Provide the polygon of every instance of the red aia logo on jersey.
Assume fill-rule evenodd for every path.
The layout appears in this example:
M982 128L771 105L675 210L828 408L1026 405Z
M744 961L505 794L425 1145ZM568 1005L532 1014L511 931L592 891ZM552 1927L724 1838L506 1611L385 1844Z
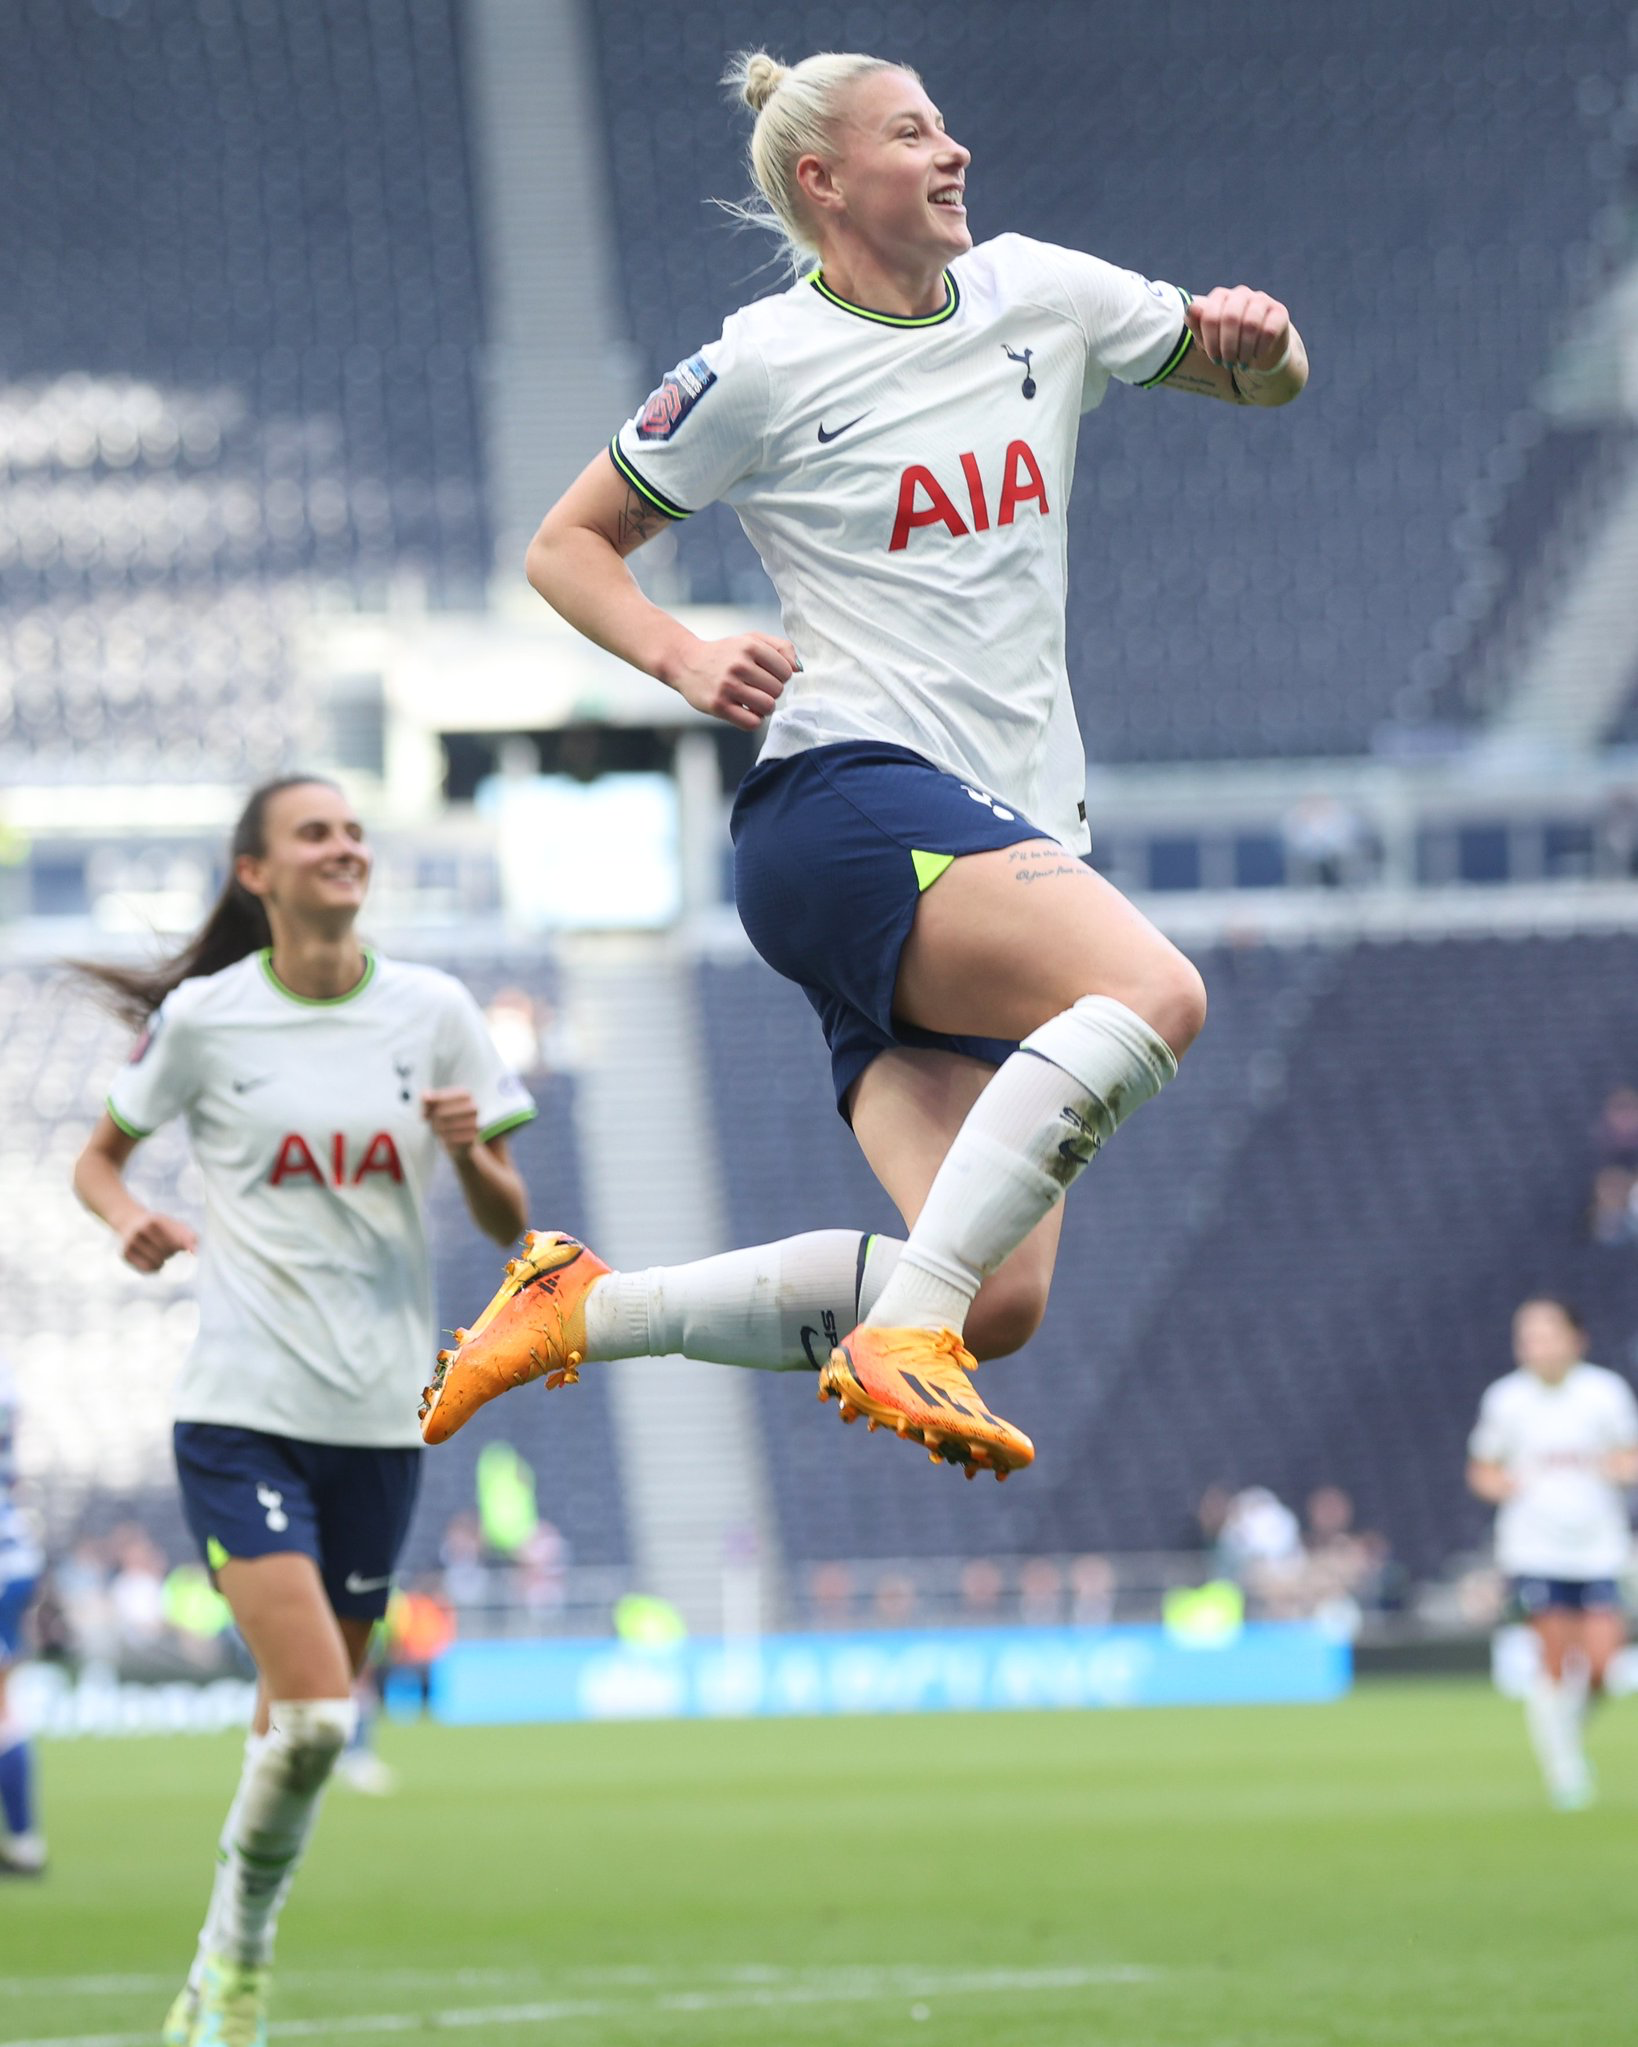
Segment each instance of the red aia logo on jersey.
M971 517L970 528L953 500L927 466L916 464L903 470L889 552L905 549L910 533L918 528L942 523L953 538L990 529L992 519L976 454L969 452L959 455ZM1049 513L1045 482L1037 458L1027 442L1015 439L1007 446L994 524L998 527L1013 524L1018 506L1034 501L1043 517Z
M357 1187L369 1176L381 1174L400 1186L406 1179L399 1154L391 1134L382 1130L369 1139L351 1173L348 1168L344 1133L333 1133L329 1145L330 1176L327 1182L313 1149L301 1134L292 1133L282 1138L268 1184L276 1187L290 1181L310 1179L316 1186Z

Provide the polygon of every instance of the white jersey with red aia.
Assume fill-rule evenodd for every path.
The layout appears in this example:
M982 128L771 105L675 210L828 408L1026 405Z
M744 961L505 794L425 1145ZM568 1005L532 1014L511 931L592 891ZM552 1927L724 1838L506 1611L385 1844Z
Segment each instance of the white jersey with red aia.
M1585 1362L1576 1364L1556 1386L1520 1369L1493 1383L1484 1394L1468 1451L1475 1460L1502 1465L1517 1482L1518 1490L1500 1506L1496 1519L1496 1552L1499 1569L1510 1575L1579 1580L1619 1578L1627 1568L1632 1543L1624 1492L1601 1469L1610 1453L1638 1446L1638 1401L1626 1380L1614 1372Z
M1066 669L1067 516L1080 416L1100 403L1111 378L1147 387L1164 381L1187 354L1186 293L1084 254L1008 233L971 250L948 266L944 308L921 318L890 317L839 299L817 273L731 316L721 335L673 371L611 444L616 467L643 499L674 520L721 499L733 506L779 594L784 631L802 662L770 721L764 759L839 740L883 740L906 747L1026 815L1070 847L1086 850L1085 760Z
M178 987L163 1004L109 1091L109 1114L129 1135L142 1136L183 1115L205 1190L197 1338L178 1378L176 1418L247 1427L325 1444L418 1445L417 1400L436 1342L431 1272L423 1209L440 1147L422 1113L423 1090L461 1087L476 1097L482 1135L490 1139L532 1118L535 1106L522 1082L503 1065L471 994L441 970L369 956L359 987L334 1001L299 998L278 981L265 951Z

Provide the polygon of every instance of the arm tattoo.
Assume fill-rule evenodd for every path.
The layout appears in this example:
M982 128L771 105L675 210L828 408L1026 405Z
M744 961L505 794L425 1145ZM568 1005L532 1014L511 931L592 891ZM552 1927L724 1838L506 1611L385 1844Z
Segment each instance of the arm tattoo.
M1201 372L1180 369L1171 376L1161 388L1175 388L1237 404L1243 404L1248 402L1233 379L1233 372L1228 373L1231 389L1225 391L1220 382Z
M627 497L619 515L617 529L617 544L622 555L633 551L669 523L665 516L640 496L636 490L628 487Z
M1082 872L1082 863L1074 858L1062 847L1055 845L1039 845L1010 849L1007 860L1015 869L1014 880L1027 886L1041 880Z

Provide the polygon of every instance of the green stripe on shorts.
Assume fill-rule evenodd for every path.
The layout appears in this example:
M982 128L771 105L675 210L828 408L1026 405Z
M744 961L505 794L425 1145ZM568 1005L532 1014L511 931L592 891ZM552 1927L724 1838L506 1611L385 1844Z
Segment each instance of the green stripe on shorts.
M946 870L953 862L955 855L947 853L938 853L912 849L911 856L917 878L918 892L925 892Z

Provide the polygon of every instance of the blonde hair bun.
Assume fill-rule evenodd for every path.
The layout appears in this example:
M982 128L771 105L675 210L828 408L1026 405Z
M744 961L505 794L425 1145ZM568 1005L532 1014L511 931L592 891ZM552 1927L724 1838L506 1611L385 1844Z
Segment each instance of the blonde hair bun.
M788 75L789 68L763 50L744 54L740 59L738 82L744 104L759 114Z
M730 60L721 79L723 85L757 115L749 145L749 166L758 197L744 202L718 202L736 221L776 231L784 242L794 275L800 276L819 254L815 223L808 216L796 179L796 165L805 154L834 155L837 126L846 113L847 95L858 80L877 71L902 68L914 79L911 69L862 53L818 52L789 68L762 49L738 51Z

